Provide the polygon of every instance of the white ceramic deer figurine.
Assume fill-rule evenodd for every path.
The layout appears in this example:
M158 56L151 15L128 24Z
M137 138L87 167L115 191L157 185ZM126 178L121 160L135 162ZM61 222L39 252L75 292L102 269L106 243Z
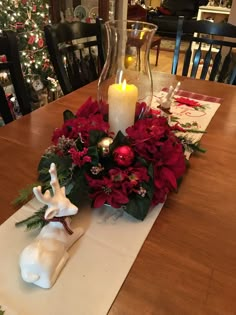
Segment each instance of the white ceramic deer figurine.
M20 263L21 275L24 281L37 285L43 288L51 288L55 282L59 274L69 258L68 250L73 243L81 237L84 231L81 227L77 228L72 232L69 226L70 224L70 218L64 218L62 217L75 215L78 211L78 208L69 201L65 194L65 187L60 187L57 176L56 164L52 163L49 171L51 178L50 184L53 191L53 196L48 189L43 195L41 190L41 186L34 187L33 191L37 199L44 204L49 205L45 213L45 220L49 220L49 223L42 228L36 239L23 250L20 256Z

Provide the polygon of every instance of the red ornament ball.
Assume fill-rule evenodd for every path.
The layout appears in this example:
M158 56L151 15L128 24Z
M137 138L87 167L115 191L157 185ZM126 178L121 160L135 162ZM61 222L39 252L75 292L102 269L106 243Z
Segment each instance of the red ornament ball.
M132 148L129 146L125 145L123 146L117 147L113 152L113 157L115 162L120 166L122 166L127 167L131 165L134 159L134 152Z

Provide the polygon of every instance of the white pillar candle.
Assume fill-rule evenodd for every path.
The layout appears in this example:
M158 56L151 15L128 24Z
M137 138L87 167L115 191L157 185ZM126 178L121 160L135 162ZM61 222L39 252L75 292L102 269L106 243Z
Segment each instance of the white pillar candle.
M126 80L121 84L113 84L109 86L108 91L109 118L110 130L116 134L120 129L125 135L125 130L130 126L134 124L136 105L138 98L138 89L135 85L131 84L126 84Z

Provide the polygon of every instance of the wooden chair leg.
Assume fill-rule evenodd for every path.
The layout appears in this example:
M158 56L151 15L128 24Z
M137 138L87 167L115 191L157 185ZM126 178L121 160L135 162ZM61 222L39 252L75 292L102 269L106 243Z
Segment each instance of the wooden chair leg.
M155 66L159 65L158 64L158 61L160 49L160 41L156 47L156 59Z
M156 58L155 65L156 67L158 63L159 53L160 51L161 37L156 37L155 39L154 37L153 43L152 41L151 48L157 47L156 48Z
M5 124L9 123L9 122L13 121L13 118L9 107L8 104L3 87L0 84L0 113L2 117Z

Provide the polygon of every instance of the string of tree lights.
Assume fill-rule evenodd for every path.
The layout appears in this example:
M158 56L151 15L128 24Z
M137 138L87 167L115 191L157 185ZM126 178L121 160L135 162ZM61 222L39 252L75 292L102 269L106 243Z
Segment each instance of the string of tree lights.
M54 75L53 69L50 62L45 44L43 28L46 24L50 23L49 12L49 6L48 1L44 0L0 0L0 30L12 30L18 33L20 55L21 59L22 69L30 95L31 101L33 105L40 106L47 102L49 95L49 99L56 96L54 95L58 89L58 83Z

